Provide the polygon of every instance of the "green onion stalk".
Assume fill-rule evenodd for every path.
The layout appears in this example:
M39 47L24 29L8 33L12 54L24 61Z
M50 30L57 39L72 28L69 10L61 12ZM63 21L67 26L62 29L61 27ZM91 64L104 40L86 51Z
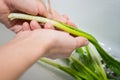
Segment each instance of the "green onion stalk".
M89 44L88 46L76 49L76 54L78 54L76 57L78 56L78 60L80 61L94 73L98 76L100 80L108 80L105 72L103 66L101 62L101 59L100 55L96 52L97 51L93 49L95 48L91 48L93 47ZM81 69L80 70L81 72Z
M77 80L88 80L88 78L84 76L84 75L80 73L75 70L74 70L69 67L61 65L50 59L46 58L41 58L40 61L44 62L57 68L67 73L72 76Z
M88 46L87 48L86 46L85 49L83 49L84 47L82 48L78 48L75 53L74 53L69 57L69 61L66 62L68 63L65 67L63 64L57 63L54 61L50 59L46 58L41 58L40 61L41 61L48 64L53 66L67 73L72 76L77 80L81 80L79 79L86 80L108 80L108 79L105 72L103 68L100 60L101 60L99 55L96 54L91 47ZM85 57L86 56L88 57Z
M73 35L78 36L82 36L88 39L95 47L99 53L106 64L106 65L118 75L120 75L120 62L116 60L116 59L109 55L109 53L104 50L96 39L90 34L79 29L75 28L74 27L58 21L42 17L38 16L28 15L29 14L15 13L10 13L8 16L8 18L12 20L15 19L31 20L35 20L39 22L45 23L48 22L55 26L57 28L67 32Z

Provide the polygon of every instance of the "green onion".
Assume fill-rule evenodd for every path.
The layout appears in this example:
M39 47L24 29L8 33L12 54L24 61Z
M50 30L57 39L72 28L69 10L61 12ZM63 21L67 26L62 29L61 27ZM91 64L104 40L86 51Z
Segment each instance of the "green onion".
M77 49L76 52L78 54L79 58L80 61L91 70L96 74L97 74L97 75L99 78L100 80L104 79L102 80L108 80L105 72L102 65L101 60L101 59L98 53L96 52L95 51L92 47L88 45L88 46L81 48Z
M61 70L62 70L67 73L74 77L78 80L82 80L83 79L87 80L87 78L83 75L72 69L66 66L63 66L57 63L50 59L45 58L41 58L40 61L42 61L55 67Z
M31 20L35 20L39 22L45 23L48 22L55 26L57 28L65 31L73 35L78 36L82 36L88 39L94 46L104 61L109 68L118 75L120 76L120 62L116 60L116 59L109 55L109 53L104 50L100 45L96 39L90 34L88 33L73 27L73 26L68 25L64 23L62 23L58 21L53 20L46 18L38 16L34 16L26 14L16 13L12 13L10 14L9 14L8 18L12 19L10 20L16 19ZM78 62L75 58L71 58L75 61L73 62ZM90 53L87 47L86 49L87 51L90 55ZM97 79L98 78L94 76L96 75L92 75L93 77ZM107 76L103 76L104 79L103 80L107 79L105 77ZM96 68L98 64L95 64L95 66ZM100 73L103 74L104 74L104 72ZM88 72L92 72L90 71L88 70ZM97 59L98 58L94 59L97 60ZM100 66L99 68L101 68ZM82 78L84 78L83 76Z
M79 78L83 80L108 80L105 72L102 66L99 55L95 54L97 53L92 53L94 52L92 48L91 50L91 47L87 46L88 47L78 48L75 53L72 53L74 54L70 56L69 61L67 60L69 59L65 59L69 64L66 66L61 65L63 64L58 64L58 63L50 59L45 58L41 58L40 61L44 62L57 68L64 71L65 72L72 76L78 80L79 80ZM91 59L87 61L86 60L86 59ZM85 57L86 56L88 57Z

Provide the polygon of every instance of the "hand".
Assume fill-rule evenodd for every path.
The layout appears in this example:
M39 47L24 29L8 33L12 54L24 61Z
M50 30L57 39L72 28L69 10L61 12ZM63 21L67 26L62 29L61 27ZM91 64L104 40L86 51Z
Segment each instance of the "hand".
M22 25L23 23L23 21L21 20L10 21L7 17L9 13L14 12L21 12L30 14L34 15L38 15L45 16L46 17L48 13L47 12L46 6L45 5L42 0L30 0L32 1L26 0L1 0L0 2L2 7L0 9L0 21L1 21L9 28L11 28L16 30L20 30L23 28L21 27L16 28L15 25Z
M48 29L36 29L38 30L29 31L25 31L18 33L14 39L5 45L0 47L0 67L0 76L1 74L0 80L17 80L23 73L24 72L32 65L41 57L46 57L54 59L57 58L64 58L69 57L72 52L74 49L88 44L88 40L82 37L76 37L76 38L71 36L67 33L59 31Z
M33 50L37 51L39 53L37 54L41 53L41 50L39 49L45 49L45 53L41 54L43 55L37 55L38 59L41 56L43 56L51 58L64 58L69 57L74 49L79 47L84 46L88 44L88 40L86 38L80 37L76 37L76 38L69 35L68 33L60 31L53 30L47 29L37 29L39 30L29 31L25 31L17 34L15 40L15 42L21 42L21 44L25 45L24 47L26 46L30 46L32 47L28 47L30 49L27 49L27 47L26 47L26 50Z
M41 0L30 0L32 1L26 0L1 0L0 3L0 4L2 7L0 9L0 21L3 23L10 29L16 33L21 32L19 31L31 30L39 28L39 26L35 27L24 27L20 26L24 24L23 23L25 22L26 26L27 25L29 24L27 20L27 22L24 21L22 20L17 20L11 21L7 18L8 14L12 12L21 12L29 14L42 16L53 19L64 22L65 23L72 25L74 25L69 19L68 17L64 15L62 16L56 11L52 9L51 8L51 12L50 13L46 7L45 3ZM51 27L54 28L51 26L49 26L50 29ZM48 28L48 27L44 27L47 28Z

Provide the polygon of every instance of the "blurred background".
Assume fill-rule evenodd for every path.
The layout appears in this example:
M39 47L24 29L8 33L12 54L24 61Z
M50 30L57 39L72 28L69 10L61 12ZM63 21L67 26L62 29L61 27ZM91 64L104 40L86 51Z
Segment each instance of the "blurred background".
M52 8L53 8L59 12L59 13L63 14L67 14L74 23L76 23L79 28L85 31L90 33L96 37L99 41L103 47L104 47L115 57L119 59L120 59L120 50L119 52L120 44L120 30L119 32L120 26L120 0L51 0ZM50 70L46 68L39 64L35 64L26 72L25 73L20 79L21 80L74 80L68 75L63 73L63 72L56 70L58 71L48 71ZM0 26L0 45L2 45L6 43L13 38L15 34L9 30L5 28L1 23Z

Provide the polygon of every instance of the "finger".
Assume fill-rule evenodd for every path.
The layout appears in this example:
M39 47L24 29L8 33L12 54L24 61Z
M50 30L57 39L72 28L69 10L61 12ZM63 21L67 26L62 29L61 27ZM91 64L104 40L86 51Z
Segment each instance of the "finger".
M12 0L11 3L11 4L13 7L11 8L16 9L22 12L34 15L38 15L39 14L43 16L47 16L47 9L45 5L44 3L43 5L43 1L39 0L31 0L33 1L27 0Z
M66 24L73 26L73 27L77 28L75 24L69 20L67 20Z
M46 23L44 26L45 29L55 29L53 25L50 23Z
M42 4L46 7L46 5L44 0L40 0Z
M56 20L61 22L66 23L66 19L62 16L56 11L52 9L51 8L51 12L52 14L49 13L49 14L48 18Z
M17 33L22 30L22 26L20 25L15 25L9 29L11 30L16 33Z
M86 38L82 37L77 37L75 38L76 42L76 48L77 48L88 45L89 42Z
M28 22L24 22L23 25L23 29L22 27L23 31L30 31L30 24L29 26Z
M65 14L61 15L67 20L69 20L69 17Z
M76 25L71 21L70 21L69 17L65 14L63 15L62 15L66 20L66 24L70 25L74 27L76 27Z
M38 14L42 16L47 17L48 15L47 7L46 6L43 0L39 0L40 2L39 4L38 2ZM40 4L41 3L41 6Z
M39 29L41 28L40 24L38 22L34 20L33 19L30 23L30 26L32 30Z

